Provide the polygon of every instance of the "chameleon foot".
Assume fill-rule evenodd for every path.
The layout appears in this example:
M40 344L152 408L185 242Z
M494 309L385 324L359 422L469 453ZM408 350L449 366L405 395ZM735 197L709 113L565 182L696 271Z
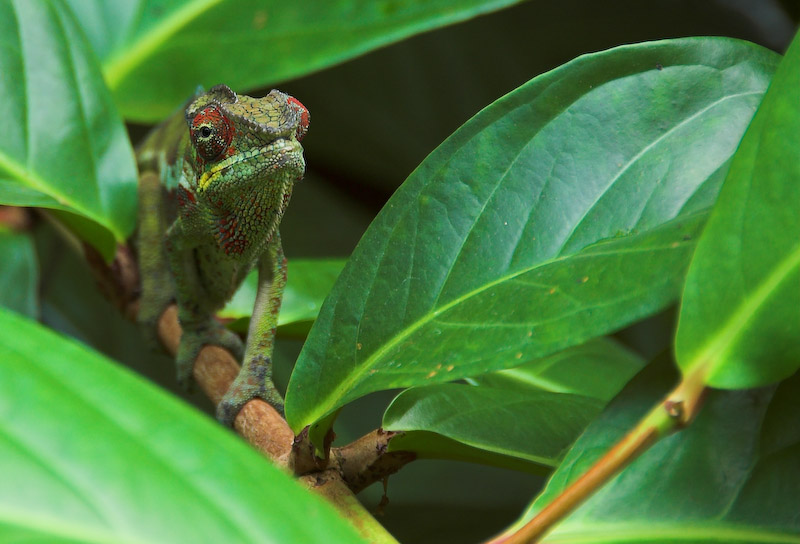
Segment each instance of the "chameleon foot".
M216 414L218 421L227 426L232 427L236 416L245 404L256 397L263 399L279 412L282 417L284 415L283 400L280 394L276 389L272 381L271 375L272 365L271 360L267 357L259 355L255 357L245 365L217 407Z
M212 321L197 327L188 327L184 329L176 358L177 372L177 378L180 385L185 389L189 389L192 383L192 375L194 363L203 347L207 345L216 345L228 350L239 362L243 354L243 343L237 334L215 321Z

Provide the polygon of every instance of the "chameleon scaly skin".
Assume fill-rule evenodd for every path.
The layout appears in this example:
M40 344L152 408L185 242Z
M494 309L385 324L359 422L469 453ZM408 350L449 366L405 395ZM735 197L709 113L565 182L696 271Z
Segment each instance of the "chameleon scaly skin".
M217 418L230 426L243 404L258 396L283 413L283 402L271 379L271 361L276 325L286 278L286 261L282 249L278 227L289 200L294 182L306 171L300 141L308 128L309 112L299 101L275 89L262 99L238 95L222 84L192 98L185 109L155 130L137 151L140 174L139 256L143 291L138 320L154 332L159 316L171 301L176 300L183 332L177 356L179 382L189 383L195 358L204 345L215 344L227 348L243 362L241 372L217 408ZM250 270L257 265L259 277L257 294L245 348L237 335L221 326L214 315L232 296Z

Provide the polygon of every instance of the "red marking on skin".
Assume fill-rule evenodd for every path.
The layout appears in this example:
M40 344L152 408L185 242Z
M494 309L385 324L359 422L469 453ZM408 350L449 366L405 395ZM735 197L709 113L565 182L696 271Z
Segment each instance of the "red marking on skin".
M184 206L188 204L196 204L196 199L194 194L183 186L179 186L177 190L177 201L180 206Z
M185 217L196 207L196 199L194 194L183 186L178 186L175 192L175 197L180 215Z
M295 98L290 96L287 100L288 105L298 113L300 118L296 134L296 140L301 141L307 132L310 120L310 115L308 110L300 101Z
M239 255L243 253L248 246L248 241L239 230L239 219L235 216L227 216L217 220L216 225L216 236L218 244L227 255Z

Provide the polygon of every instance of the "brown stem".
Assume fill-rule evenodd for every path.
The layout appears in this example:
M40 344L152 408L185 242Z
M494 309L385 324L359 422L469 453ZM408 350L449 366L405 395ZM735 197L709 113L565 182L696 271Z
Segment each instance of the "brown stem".
M582 475L574 481L532 519L519 529L504 533L486 544L518 544L538 542L552 527L564 518L613 477L661 438L688 425L700 409L706 390L703 372L694 372L684 377L681 383L635 427Z
M395 473L406 464L412 461L417 457L414 453L406 451L389 452L388 448L390 440L401 433L378 429L343 447L334 449L331 454L335 464L339 469L343 479L355 494L375 482L380 481Z

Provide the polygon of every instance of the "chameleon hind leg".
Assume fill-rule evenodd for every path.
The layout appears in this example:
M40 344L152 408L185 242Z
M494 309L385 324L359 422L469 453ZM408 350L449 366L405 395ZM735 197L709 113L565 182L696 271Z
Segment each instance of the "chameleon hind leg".
M248 332L246 348L241 371L217 407L217 420L231 427L236 416L243 406L252 399L257 397L265 400L283 416L283 398L277 390L272 379L272 355L279 312L287 275L287 264L281 244L280 235L276 232L268 248L258 261L258 289Z
M140 273L142 291L137 319L146 341L154 351L162 348L158 335L158 322L163 312L175 297L175 290L168 263L164 241L164 234L168 227L169 218L165 209L165 193L158 174L151 171L144 171L140 177L139 184L139 211L137 244L138 248Z

